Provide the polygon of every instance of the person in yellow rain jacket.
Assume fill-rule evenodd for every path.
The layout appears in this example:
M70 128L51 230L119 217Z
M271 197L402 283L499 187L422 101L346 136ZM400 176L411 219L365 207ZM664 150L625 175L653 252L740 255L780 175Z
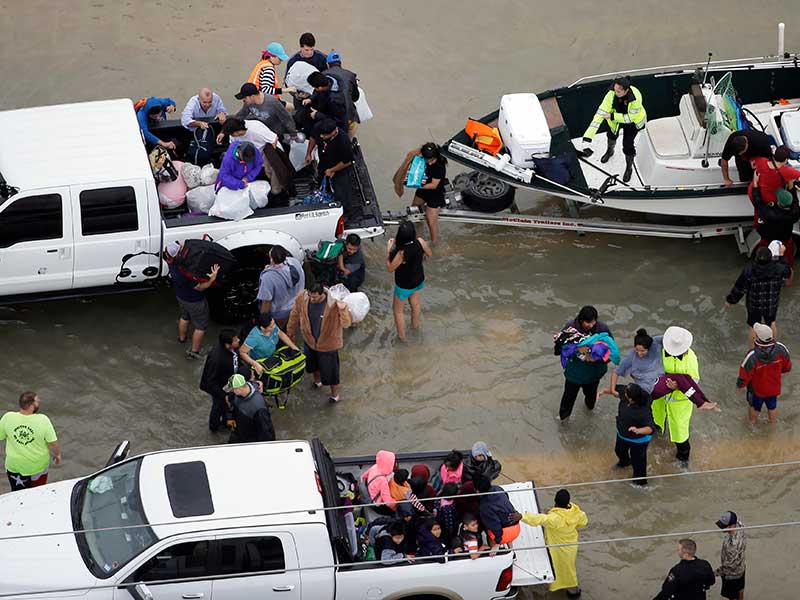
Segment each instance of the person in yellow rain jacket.
M554 507L546 514L523 513L522 522L532 526L542 525L544 529L545 540L548 545L566 544L578 541L578 529L585 527L588 522L587 516L576 503L570 503L570 493L565 489L559 489L555 496ZM549 586L550 591L566 589L568 597L576 598L581 594L576 571L576 561L578 550L577 546L562 546L550 549L550 553L554 567L555 579Z
M664 397L654 399L651 406L654 422L664 432L665 422L669 423L670 439L676 446L676 458L683 467L687 466L690 452L690 424L695 404L683 393L676 389ZM683 374L691 376L695 381L700 381L698 358L691 348L693 340L692 333L681 327L669 326L664 333L662 341L662 364L665 374Z
M646 126L646 112L643 105L641 92L632 85L629 77L621 77L614 80L611 88L604 97L583 136L583 141L589 144L605 122L607 135L607 150L601 158L602 163L608 162L613 155L621 127L623 134L623 150L626 160L626 167L623 176L623 181L627 183L631 178L634 158L636 154L634 141L638 132Z

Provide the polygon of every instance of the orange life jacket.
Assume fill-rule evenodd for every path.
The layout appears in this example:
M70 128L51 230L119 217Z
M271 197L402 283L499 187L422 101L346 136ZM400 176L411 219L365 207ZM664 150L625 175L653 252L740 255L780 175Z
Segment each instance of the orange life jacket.
M144 97L137 101L134 101L134 111L137 112L146 105L147 97Z
M503 146L502 139L498 130L473 119L468 119L465 127L465 131L472 141L475 147L494 156L500 151Z
M267 59L263 59L256 64L251 73L247 81L254 84L260 91L261 89L259 78L262 68L268 64L273 68L275 75L275 80L274 84L276 88L280 88L277 70L272 63ZM273 94L275 97L280 98L280 94Z

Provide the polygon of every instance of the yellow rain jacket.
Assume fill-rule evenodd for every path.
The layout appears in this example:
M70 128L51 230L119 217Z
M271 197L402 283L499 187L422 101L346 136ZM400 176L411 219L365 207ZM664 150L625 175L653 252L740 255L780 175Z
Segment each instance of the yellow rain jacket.
M597 110L589 126L582 136L592 140L605 118L611 131L616 134L621 124L635 124L638 131L646 126L646 112L642 103L642 95L636 87L632 86L627 95L621 99L617 99L613 89L607 92ZM625 106L626 112L619 112L620 104ZM615 107L615 98L617 101Z
M690 423L695 404L681 392L676 390L664 397L652 400L652 412L655 423L664 431L665 421L668 421L671 441L675 443L682 443L689 439L690 431ZM690 376L696 381L700 380L698 360L693 350L689 349L682 359L670 356L662 349L662 364L666 374L685 374Z
M587 516L576 503L572 502L568 509L554 507L546 514L525 513L522 519L524 523L533 526L543 525L546 544L561 544L577 542L578 538L577 530L586 526L588 522ZM578 587L578 581L576 571L576 560L579 546L564 546L549 549L553 564L555 575L555 581L549 585L550 592L561 589Z

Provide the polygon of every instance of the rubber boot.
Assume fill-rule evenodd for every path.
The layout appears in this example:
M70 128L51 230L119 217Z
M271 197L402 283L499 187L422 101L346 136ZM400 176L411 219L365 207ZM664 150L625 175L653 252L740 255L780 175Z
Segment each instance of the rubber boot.
M607 149L603 156L600 158L601 163L607 163L611 158L614 154L615 147L617 139L607 138Z
M634 160L635 157L632 155L626 155L625 160L626 158L626 167L622 178L623 182L627 183L631 180Z

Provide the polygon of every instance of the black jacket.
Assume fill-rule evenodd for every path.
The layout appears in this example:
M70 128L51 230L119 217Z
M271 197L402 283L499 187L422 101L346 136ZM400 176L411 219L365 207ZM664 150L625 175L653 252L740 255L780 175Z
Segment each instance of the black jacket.
M487 457L486 461L477 461L470 455L463 460L462 481L464 482L477 480L481 477L485 477L491 481L498 477L502 468L501 463L492 457Z
M355 106L355 102L359 100L360 96L357 81L357 75L351 71L343 68L339 65L335 65L328 68L323 74L334 77L337 81L340 92L346 108L348 120L359 122L358 115Z
M227 382L231 375L236 372L239 365L239 359L238 355L235 351L227 349L222 345L218 344L211 351L207 357L201 377L199 388L203 391L215 397L224 397L225 393L222 388Z
M775 240L785 241L791 239L794 225L800 218L800 205L796 197L788 208L782 208L776 203L766 204L761 200L759 188L754 188L753 196L758 218L758 225L757 230L763 239L770 241Z
M696 558L692 560L682 560L670 570L668 575L662 586L661 591L653 600L705 600L707 590L715 584L716 579L711 565L703 559Z
M779 301L780 293L786 279L790 278L791 272L785 259L781 257L763 265L752 262L745 266L726 299L729 304L736 304L746 293L746 305L748 310L752 312L760 312L772 315L776 313Z
M245 397L231 395L233 408L233 412L236 423L236 429L230 441L237 443L268 441L275 441L276 437L268 406L263 396L257 389L255 383L249 381L250 393Z

